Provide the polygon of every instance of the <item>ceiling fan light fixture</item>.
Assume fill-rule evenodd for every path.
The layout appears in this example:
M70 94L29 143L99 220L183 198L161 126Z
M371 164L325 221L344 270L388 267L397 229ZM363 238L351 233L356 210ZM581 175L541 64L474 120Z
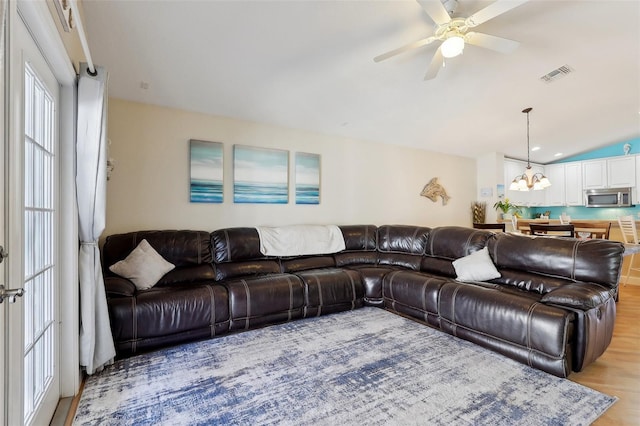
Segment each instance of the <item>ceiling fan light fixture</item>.
M449 37L442 43L441 48L441 52L443 57L448 58L452 58L457 56L463 53L464 48L465 44L464 37L460 35L454 35Z

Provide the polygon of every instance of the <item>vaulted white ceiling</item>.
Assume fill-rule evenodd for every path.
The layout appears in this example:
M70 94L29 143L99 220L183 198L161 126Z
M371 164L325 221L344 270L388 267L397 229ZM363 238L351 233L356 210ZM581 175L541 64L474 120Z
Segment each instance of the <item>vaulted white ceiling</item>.
M531 145L542 148L530 154L532 161L545 163L556 160L557 151L567 156L640 136L640 0L532 0L479 26L474 30L521 42L516 52L506 55L469 45L461 56L449 60L434 80L422 81L437 44L428 45L376 64L373 57L434 33L434 24L417 1L315 0L290 1L84 0L85 25L94 62L109 69L109 90L112 97L278 125L345 137L414 147L469 157L497 151L516 158L526 158L526 117L520 110L531 106ZM467 16L493 3L479 0L461 0L456 14ZM574 71L552 83L541 82L540 77L565 64Z

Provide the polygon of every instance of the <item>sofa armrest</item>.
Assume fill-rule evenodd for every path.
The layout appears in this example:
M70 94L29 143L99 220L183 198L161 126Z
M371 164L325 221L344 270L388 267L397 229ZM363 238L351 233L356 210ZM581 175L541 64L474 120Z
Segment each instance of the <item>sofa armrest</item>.
M117 297L130 297L134 296L136 292L136 288L134 284L129 280L122 277L116 276L109 276L105 278L105 287L106 293L108 298Z
M585 310L589 310L602 305L608 300L612 298L610 290L600 285L591 283L578 282L559 287L547 293L541 299L542 303L558 305Z

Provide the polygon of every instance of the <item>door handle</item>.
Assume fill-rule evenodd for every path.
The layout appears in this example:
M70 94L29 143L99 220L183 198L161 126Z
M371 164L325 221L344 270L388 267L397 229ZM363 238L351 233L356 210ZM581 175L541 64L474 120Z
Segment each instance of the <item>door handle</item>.
M8 258L8 253L4 248L4 247L0 245L0 264L7 256Z
M9 303L15 303L16 301L16 297L22 297L24 293L24 289L23 288L15 289L5 289L4 285L0 285L0 303L1 303L6 299L8 299Z

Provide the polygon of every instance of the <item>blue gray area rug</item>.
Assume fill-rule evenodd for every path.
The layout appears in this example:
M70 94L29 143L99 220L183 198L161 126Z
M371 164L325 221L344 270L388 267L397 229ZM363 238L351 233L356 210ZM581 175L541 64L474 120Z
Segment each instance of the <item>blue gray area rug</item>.
M292 322L158 351L119 361L102 372L87 379L74 421L75 425L160 425L280 425L419 425L588 425L610 407L617 399L567 380L533 369L475 345L377 308L364 308L359 310Z

